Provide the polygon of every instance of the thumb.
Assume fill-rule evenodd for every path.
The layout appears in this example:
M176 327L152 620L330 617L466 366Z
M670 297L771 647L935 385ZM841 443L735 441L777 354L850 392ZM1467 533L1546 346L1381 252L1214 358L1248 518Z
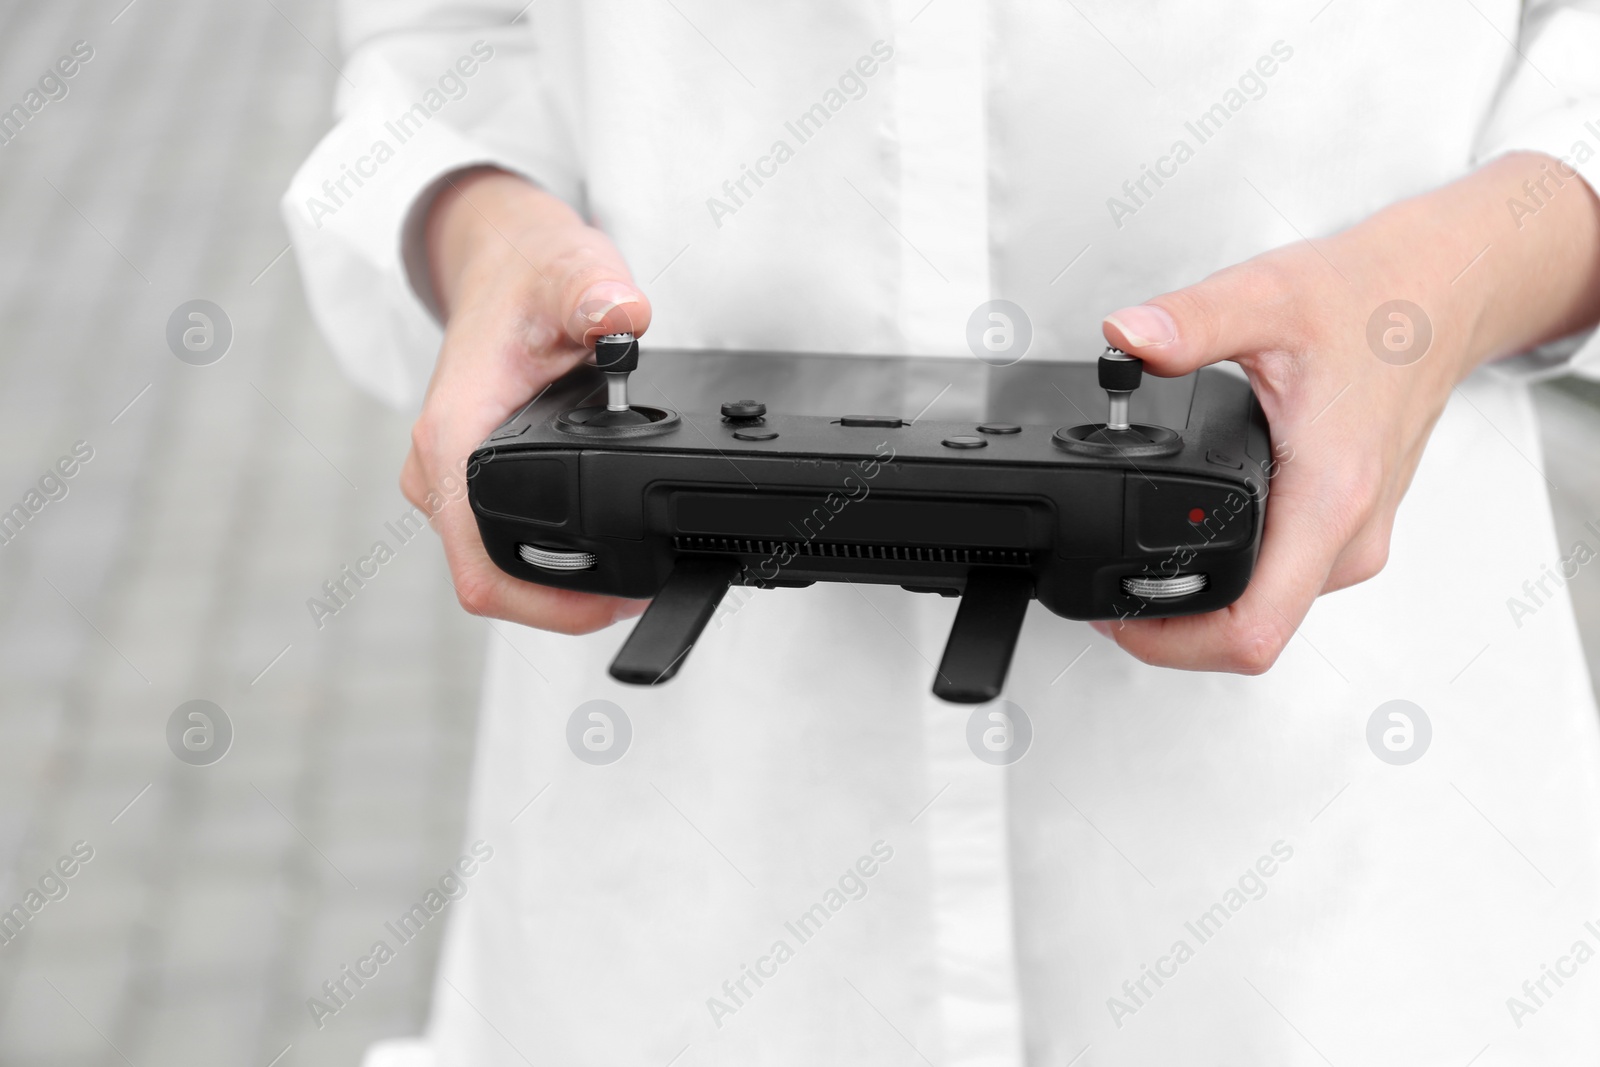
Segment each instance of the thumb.
M589 349L599 336L615 333L643 334L650 324L651 306L646 296L633 282L631 274L616 249L603 234L590 230L580 238L581 244L589 246L580 250L585 262L575 269L567 265L558 286L561 318L568 341L582 348Z
M1142 359L1151 373L1164 377L1181 376L1215 362L1233 359L1281 344L1286 295L1263 276L1262 272L1249 263L1221 271L1194 285L1112 313L1101 324L1108 343Z
M591 352L596 338L609 333L641 334L650 326L651 308L610 239L594 228L560 218L557 225L533 226L523 248L497 232L498 244L463 273L463 282L447 321L444 340L419 423L431 445L426 450L434 466L466 456L494 427Z

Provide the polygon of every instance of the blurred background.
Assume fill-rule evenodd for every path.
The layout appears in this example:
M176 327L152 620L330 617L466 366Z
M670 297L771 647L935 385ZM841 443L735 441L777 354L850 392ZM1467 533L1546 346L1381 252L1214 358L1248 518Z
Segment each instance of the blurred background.
M431 534L407 544L319 628L305 604L371 548L407 506L395 486L410 422L358 394L341 379L308 318L276 203L292 172L328 125L338 45L326 0L12 0L0 4L0 109L19 102L64 55L81 57L61 94L0 135L0 512L28 511L0 542L0 910L19 902L80 841L94 852L18 932L0 944L0 1064L284 1067L355 1063L370 1040L421 1031L442 927L434 923L319 1030L305 1004L458 857L486 624L461 614ZM1564 551L1600 516L1600 386L1561 382L1538 390ZM212 747L190 759L228 752L218 763L183 762L169 743L169 719L191 699L222 709ZM181 361L168 339L168 319L193 299L222 309L208 348ZM1572 586L1594 669L1600 644L1600 585L1587 567Z
M376 939L458 857L485 628L459 611L432 533L411 542L318 630L305 603L366 553L407 506L396 486L410 421L357 394L340 376L309 320L276 204L293 171L328 126L337 55L331 5L323 0L11 0L0 23L0 108L10 108L82 40L92 56L0 150L0 511L24 502L49 471L64 488L0 546L0 910L18 902L80 840L94 855L0 952L0 1064L258 1067L356 1063L371 1039L420 1032L443 924L433 924L318 1031L305 1002ZM231 751L209 767L181 763L167 744L172 711L194 698L215 702L232 723ZM192 298L217 303L234 335L222 359L200 367L176 359L166 337L169 316ZM93 456L64 479L54 465L77 446Z

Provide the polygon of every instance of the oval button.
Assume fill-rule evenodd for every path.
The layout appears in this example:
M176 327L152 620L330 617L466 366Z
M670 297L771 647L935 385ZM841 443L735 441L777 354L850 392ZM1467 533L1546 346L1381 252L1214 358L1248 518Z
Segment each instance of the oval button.
M977 426L979 433L994 435L1008 435L1020 433L1021 427L1015 424L997 423L987 423Z
M779 433L773 430L757 429L735 430L731 436L739 440L750 441L765 441L777 438Z
M942 444L947 447L957 449L974 449L986 447L989 442L979 437L968 435L959 435L943 439Z

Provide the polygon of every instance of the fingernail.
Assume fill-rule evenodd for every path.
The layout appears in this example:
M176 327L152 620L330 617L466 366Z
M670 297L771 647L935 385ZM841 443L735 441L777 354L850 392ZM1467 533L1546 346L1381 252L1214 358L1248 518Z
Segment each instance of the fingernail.
M1109 622L1102 620L1093 620L1088 623L1089 626L1102 636L1112 640L1111 626Z
M612 620L613 624L636 617L641 614L648 608L650 601L646 600L625 600L618 606L613 615Z
M639 295L633 287L620 281L604 281L589 287L578 302L576 313L581 320L592 325L601 323L609 313L622 306L639 303Z
M1120 310L1107 317L1105 321L1117 327L1129 344L1135 347L1150 347L1168 344L1176 338L1177 330L1175 322L1166 311L1156 305L1140 305Z

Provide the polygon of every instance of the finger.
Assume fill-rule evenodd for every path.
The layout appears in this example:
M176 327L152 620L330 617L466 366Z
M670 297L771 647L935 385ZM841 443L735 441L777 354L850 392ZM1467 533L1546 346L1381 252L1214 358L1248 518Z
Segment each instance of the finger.
M531 298L528 312L542 331L551 327L573 345L591 344L595 330L642 333L649 326L650 308L613 242L601 230L586 224L568 204L515 176L487 168L451 183L429 214L428 244L437 287L449 291L449 333L459 301L501 292L513 282ZM540 336L535 347L548 347L556 337Z
M538 278L539 316L557 327L570 345L588 350L601 334L627 332L639 337L649 328L652 310L648 299L635 283L627 264L611 240L602 232L588 225L572 224L535 230L511 247Z
M1420 447L1391 478L1386 488L1377 491L1379 498L1366 522L1355 531L1334 561L1322 592L1329 593L1367 581L1379 574L1387 564L1398 507L1408 489L1420 455Z
M619 255L604 235L584 227L582 232L565 234L566 248L551 251L540 274L531 277L525 271L521 284L490 283L472 291L451 317L425 408L425 418L440 409L451 416L441 429L453 454L464 444L473 445L550 382L564 374L591 351L598 335L626 331L638 336L650 327L651 311L649 302L633 283Z
M517 579L499 569L484 550L470 506L463 500L450 502L433 519L443 542L453 584L462 607L472 614L505 620L540 629L570 634L588 633L643 611L644 602L548 587Z
M452 493L430 487L416 448L408 453L401 479L404 495L422 512L442 539L453 585L463 608L474 614L503 619L546 630L576 634L592 631L643 612L647 602L567 591L519 581L499 570L484 550L468 500L462 496L459 482Z
M1210 364L1280 347L1294 322L1292 297L1270 266L1253 261L1215 273L1195 285L1157 297L1141 305L1120 309L1103 319L1103 333L1110 344L1144 360L1149 372L1164 377L1183 375Z
M649 326L649 305L608 238L588 227L567 227L558 236L547 229L539 245L539 260L525 260L532 269L510 279L494 276L464 289L461 304L452 312L438 366L423 413L413 431L415 464L409 458L401 479L409 497L428 499L430 488L453 484L457 491L436 493L427 509L442 540L459 601L470 612L564 633L590 632L642 611L643 602L556 589L516 579L500 570L486 555L470 504L452 479L463 477L466 459L494 427L584 355L597 334L626 331L640 333Z
M446 335L413 440L429 478L444 478L497 426L585 356L585 337L603 332L647 329L650 315L649 303L634 285L612 243L596 230L575 225L543 229L537 261L505 238L506 244L485 274L463 287L462 298L447 322Z
M1269 668L1288 644L1315 599L1327 584L1332 568L1360 519L1353 512L1329 504L1330 493L1307 469L1290 466L1274 482L1260 556L1250 584L1237 602L1217 612L1169 619L1111 621L1109 634L1126 650L1143 661L1165 667L1258 674Z
M1382 516L1377 516L1343 548L1331 567L1321 593L1330 593L1365 582L1380 573L1387 563L1395 513L1390 511Z
M1398 510L1411 485L1424 453L1427 439L1423 436L1407 448L1398 466L1386 476L1385 485L1374 493L1376 501L1367 520L1354 534L1347 545L1342 549L1331 570L1322 593L1333 592L1371 579L1381 572L1388 562L1393 532Z
M405 498L414 505L422 507L426 492L426 476L418 449L414 446L409 449L403 465L400 477L400 487Z
M651 308L647 298L629 281L616 278L604 278L577 289L577 295L569 298L563 318L568 338L584 350L590 350L599 336L616 333L629 333L637 337L643 335L650 325Z

